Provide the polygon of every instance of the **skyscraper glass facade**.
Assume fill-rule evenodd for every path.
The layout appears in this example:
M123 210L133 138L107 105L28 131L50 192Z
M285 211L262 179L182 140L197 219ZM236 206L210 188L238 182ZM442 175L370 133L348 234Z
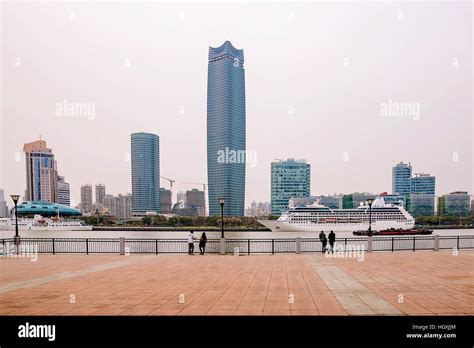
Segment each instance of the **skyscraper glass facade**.
M303 197L308 197L310 194L310 164L307 164L305 160L296 161L293 159L289 159L285 161L271 163L271 214L277 216L281 214L288 209L288 203L290 198Z
M225 197L224 216L243 216L245 196L246 126L244 56L243 51L236 48L227 40L222 46L215 48L209 47L208 67L207 114L207 154L208 174L209 214L213 216L222 214L218 198Z
M411 192L411 187L412 169L411 164L406 164L401 162L392 168L392 194L398 194L402 196L408 196Z
M411 178L411 193L416 194L435 194L435 177L428 174L415 174L415 176Z
M157 135L148 133L133 133L131 136L131 156L132 190L132 211L133 215L144 215L147 211L160 212L160 177L159 154L159 138Z

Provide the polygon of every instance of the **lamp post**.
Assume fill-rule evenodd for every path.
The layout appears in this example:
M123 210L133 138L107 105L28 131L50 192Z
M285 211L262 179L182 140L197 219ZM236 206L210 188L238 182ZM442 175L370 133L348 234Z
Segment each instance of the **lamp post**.
M221 196L218 200L221 207L221 238L224 238L224 209L225 199L222 197Z
M19 195L11 195L11 197L14 203L15 209L15 239L14 237L16 248L16 252L18 255L20 239L18 231L18 220L17 215L18 217L17 210L17 204L19 199Z
M369 206L369 221L368 236L372 236L371 223L371 208L374 200L371 198L370 197L367 201L367 203Z

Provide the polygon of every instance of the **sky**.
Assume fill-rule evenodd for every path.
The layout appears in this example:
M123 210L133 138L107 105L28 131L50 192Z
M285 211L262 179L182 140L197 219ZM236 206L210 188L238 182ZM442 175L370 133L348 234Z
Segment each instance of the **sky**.
M226 4L196 1L192 3L151 2L141 3L73 2L1 2L1 48L0 187L7 195L24 192L26 184L23 144L43 138L54 152L60 173L71 185L71 197L74 204L80 203L80 185L103 183L111 194L131 192L130 134L139 130L160 135L160 175L176 180L173 190L175 202L177 191L202 187L179 182L207 183L206 134L207 62L208 46L216 47L228 40L245 54L247 147L255 161L246 166L246 207L253 201L270 201L270 163L276 159L306 159L311 165L311 194L391 191L391 168L400 161L411 162L414 172L435 174L437 195L457 190L473 191L473 99L472 2L264 2L235 2ZM70 114L61 109L63 105L76 107ZM162 179L161 186L169 188L168 182Z

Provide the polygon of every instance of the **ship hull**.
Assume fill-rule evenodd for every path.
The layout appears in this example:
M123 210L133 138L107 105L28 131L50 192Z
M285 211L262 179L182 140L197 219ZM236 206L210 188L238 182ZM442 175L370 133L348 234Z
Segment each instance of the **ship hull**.
M367 230L370 225L367 223L346 223L342 224L334 223L312 223L314 222L306 223L292 223L287 221L269 220L259 220L260 223L274 232L318 232L322 231L327 232L331 231L338 232L351 232L359 230ZM394 221L373 221L371 224L371 230L401 229L408 230L414 228L414 222L406 221L402 222Z

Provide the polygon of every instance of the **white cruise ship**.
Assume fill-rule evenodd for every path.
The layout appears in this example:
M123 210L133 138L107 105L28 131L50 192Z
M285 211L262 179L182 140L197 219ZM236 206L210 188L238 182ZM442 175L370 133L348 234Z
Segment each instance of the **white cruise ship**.
M18 218L18 227L19 231L89 231L93 230L91 225L85 225L82 221L72 220L63 220L55 217L51 218L44 218L40 215L35 215L34 218ZM0 230L15 230L15 218L13 217L11 218L0 218Z
M259 222L273 231L296 232L311 232L328 231L351 232L359 230L368 230L369 224L369 205L362 205L355 209L332 209L317 202L311 205L304 205L291 208L284 213L276 220L259 220ZM371 211L371 230L378 231L388 229L401 229L405 230L412 229L415 223L415 219L401 206L394 204L386 204L382 195L374 200Z

